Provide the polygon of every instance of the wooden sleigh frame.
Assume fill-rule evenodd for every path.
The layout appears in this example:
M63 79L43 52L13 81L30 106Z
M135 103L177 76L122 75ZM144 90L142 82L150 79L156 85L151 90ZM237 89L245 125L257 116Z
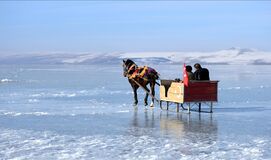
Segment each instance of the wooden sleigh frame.
M180 82L176 82L173 80L161 80L160 91L160 108L164 110L163 103L164 102L166 102L166 110L169 110L169 106L173 103L176 104L176 111L179 112L180 110L180 106L183 110L187 110L189 114L191 112L189 111L207 112L212 113L213 111L213 103L218 101L217 100L217 91L218 81L189 81L189 85L185 87L184 83ZM208 107L211 109L208 111L201 110L203 105Z

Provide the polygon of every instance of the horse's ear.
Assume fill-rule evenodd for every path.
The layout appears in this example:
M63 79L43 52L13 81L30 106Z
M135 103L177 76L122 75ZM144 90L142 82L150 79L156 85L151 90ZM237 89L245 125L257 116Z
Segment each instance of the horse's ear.
M123 63L125 63L126 62L123 58Z

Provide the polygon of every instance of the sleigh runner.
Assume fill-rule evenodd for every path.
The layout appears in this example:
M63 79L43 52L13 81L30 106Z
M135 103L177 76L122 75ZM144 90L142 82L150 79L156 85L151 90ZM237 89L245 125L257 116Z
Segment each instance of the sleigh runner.
M202 105L209 106L210 110L209 111L211 114L213 110L213 103L218 101L217 100L217 91L218 81L189 81L189 83L187 86L183 84L185 83L180 82L176 82L173 80L161 80L160 91L160 106L163 110L164 109L163 104L163 102L166 102L166 110L169 110L169 106L173 103L176 104L176 111L179 112L180 108L180 106L183 110L187 110L189 112L192 110L202 112L202 106Z

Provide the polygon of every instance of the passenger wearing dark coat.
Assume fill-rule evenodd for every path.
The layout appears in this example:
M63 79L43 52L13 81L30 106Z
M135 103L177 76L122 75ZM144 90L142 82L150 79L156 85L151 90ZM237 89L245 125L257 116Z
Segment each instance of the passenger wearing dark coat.
M200 64L198 63L197 62L194 66L194 67L196 71L194 72L194 76L195 80L210 80L209 76L209 72L207 68L202 68Z

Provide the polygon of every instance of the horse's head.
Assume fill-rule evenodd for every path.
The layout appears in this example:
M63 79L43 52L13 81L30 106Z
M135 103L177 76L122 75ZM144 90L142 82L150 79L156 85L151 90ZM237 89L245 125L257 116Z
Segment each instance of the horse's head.
M131 60L130 59L124 60L123 58L123 66L122 64L123 68L123 76L126 77L127 77L128 73L129 75L132 70L133 72L133 67L135 69L137 67L135 63Z

